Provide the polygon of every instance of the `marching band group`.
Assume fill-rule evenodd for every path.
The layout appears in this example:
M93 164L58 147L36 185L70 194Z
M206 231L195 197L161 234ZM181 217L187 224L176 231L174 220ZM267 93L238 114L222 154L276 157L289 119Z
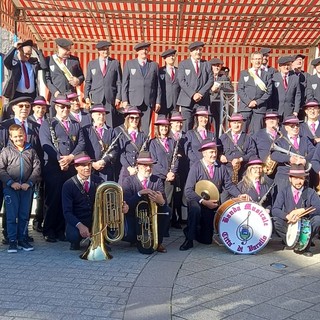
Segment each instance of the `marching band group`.
M97 42L98 58L89 62L85 78L78 57L71 55L72 41L56 38L56 54L46 58L31 40L16 43L3 60L9 74L3 93L9 100L0 129L2 149L0 153L0 175L5 212L3 220L3 242L9 245L8 252L17 252L18 247L28 251L33 250L32 239L27 232L33 192L37 205L33 228L43 234L46 242L71 241L70 250L80 250L81 239L107 233L110 244L113 235L119 233L110 226L102 226L102 230L92 229L104 208L110 216L122 219L123 234L120 238L133 244L138 243L138 250L144 253L166 252L162 239L169 234L170 218L172 227L181 228L183 222L181 208L185 199L188 210L187 225L184 229L185 239L179 250L187 250L193 247L193 240L210 245L214 234L214 218L219 206L235 198L239 202L257 203L263 206L266 216L272 217L274 230L288 247L288 230L291 225L307 220L311 224L307 243L301 248L289 245L296 253L312 256L310 249L313 237L318 234L320 223L320 198L315 190L319 184L320 162L319 129L320 87L320 58L312 60L316 73L312 75L302 71L304 55L278 57L278 69L268 66L269 49L264 48L251 54L251 68L242 71L238 82L239 110L229 117L229 128L222 128L221 120L220 92L234 92L230 77L222 71L223 61L217 58L206 61L201 58L205 43L197 41L189 45L190 57L175 67L176 49L168 49L160 55L166 64L162 67L148 59L149 43L139 43L134 47L138 58L126 61L122 74L120 62L110 57L111 42L103 41ZM124 201L114 203L119 194L107 186L103 194L109 201L102 207L95 200L99 186L111 181L119 183ZM38 94L37 75L39 70L45 70L45 82L51 94L50 104ZM76 88L84 82L84 100L91 107L82 110ZM241 237L248 240L256 227L247 225L241 228ZM158 114L154 124L154 136L150 127L153 112ZM209 190L199 190L198 183L204 181ZM212 190L216 190L219 197L212 197ZM32 50L36 50L38 58L32 57ZM145 216L145 210L151 210L150 216Z

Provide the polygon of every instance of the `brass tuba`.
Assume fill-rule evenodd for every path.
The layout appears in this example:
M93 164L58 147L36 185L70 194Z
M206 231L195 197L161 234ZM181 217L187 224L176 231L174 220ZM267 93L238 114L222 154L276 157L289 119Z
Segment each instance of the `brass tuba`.
M96 193L93 212L93 222L91 239L91 243L87 249L80 257L80 258L93 261L99 261L112 259L112 255L108 251L104 240L106 240L111 243L119 241L124 237L124 215L122 210L123 202L123 191L121 186L114 182L105 182L98 186Z
M136 220L137 242L137 247L140 252L146 254L151 254L157 249L158 245L158 234L157 211L157 204L149 199L147 196L144 200L140 200L136 208Z

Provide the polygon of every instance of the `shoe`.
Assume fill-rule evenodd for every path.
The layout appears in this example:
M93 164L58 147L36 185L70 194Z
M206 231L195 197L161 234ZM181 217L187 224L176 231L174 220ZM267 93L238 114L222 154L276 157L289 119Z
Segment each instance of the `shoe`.
M307 257L312 257L313 255L313 253L312 252L308 250L304 250L300 251L294 250L294 251L296 254L303 255Z
M70 250L80 250L80 243L78 242L71 242L70 246Z
M48 242L52 243L57 242L57 239L56 238L49 235L45 236L44 237L46 242Z
M156 251L162 253L166 253L167 251L167 249L161 244L159 244Z
M30 236L27 236L27 240L26 238L27 242L34 242L34 238Z
M57 237L58 240L64 242L68 241L67 240L66 237L64 233L59 233Z
M7 252L10 253L17 253L18 249L17 251L17 242L15 241L10 241L9 246Z
M22 241L18 241L18 243L17 248L19 249L23 249L25 251L33 251L34 249L35 248L31 245L30 245L28 241L24 240Z
M312 240L311 243L311 247L315 247L315 244Z
M182 227L180 223L178 222L172 222L171 226L176 229L182 229Z
M8 238L4 237L2 240L2 244L7 245L9 244L9 242Z
M40 222L36 221L33 221L33 230L34 230L41 233L43 232L43 227L42 227Z
M286 246L285 247L284 245L283 250L286 251L292 250L292 247Z
M193 248L193 241L191 240L186 239L182 245L180 247L180 251L185 251L191 249L189 248Z

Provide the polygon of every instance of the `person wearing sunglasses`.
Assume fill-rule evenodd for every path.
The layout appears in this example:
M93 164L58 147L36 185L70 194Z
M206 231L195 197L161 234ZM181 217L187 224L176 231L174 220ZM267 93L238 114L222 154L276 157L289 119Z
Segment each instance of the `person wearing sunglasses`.
M130 105L124 113L125 120L123 125L116 128L115 130L115 134L117 137L119 133L122 133L118 141L118 145L120 157L120 162L122 167L120 171L119 180L119 184L121 185L126 177L136 174L136 160L141 149L142 150L147 150L147 137L145 133L141 129L141 121L142 113L138 108Z
M302 165L306 167L304 168L310 167L310 162L314 154L315 148L309 138L300 135L300 122L298 118L294 115L290 115L285 118L282 124L284 128L282 137L276 140L275 145L283 149L282 151L274 150L271 154L271 159L278 163L277 172L275 178L275 182L279 191L289 185L288 172L289 174L289 166L294 165Z
M70 167L75 155L85 150L85 143L83 133L79 123L69 118L71 105L66 95L58 95L53 101L56 115L53 119L49 119L41 125L39 134L42 147L44 151L44 165L43 176L45 188L45 207L46 213L43 228L43 233L47 242L55 242L58 240L65 241L65 223L62 211L61 192L63 183L75 174L74 168Z
M23 96L12 100L9 103L9 108L11 108L13 112L13 118L7 119L1 123L3 129L2 132L2 142L3 146L7 146L9 141L9 127L14 124L20 125L23 131L24 135L25 142L31 145L36 152L40 160L44 159L43 158L43 153L39 138L39 131L40 125L28 118L30 114L31 110L31 106L33 99L27 96ZM7 235L5 219L6 221L6 215L4 212L3 227L3 237L4 235L3 243L7 244ZM27 241L32 242L33 240L30 236Z

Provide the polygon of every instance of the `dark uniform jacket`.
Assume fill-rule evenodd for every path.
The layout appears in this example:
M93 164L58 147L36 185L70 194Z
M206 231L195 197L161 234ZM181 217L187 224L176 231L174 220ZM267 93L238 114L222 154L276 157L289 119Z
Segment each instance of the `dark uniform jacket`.
M312 75L311 75L307 78L307 82L306 95L307 96L306 101L314 100L314 99L320 102L320 79L318 75L316 74Z
M50 56L46 58L47 60L48 68L45 76L47 87L53 96L57 91L63 94L69 91L75 92L77 89L70 84L62 71L54 61L53 57ZM66 61L66 66L74 77L76 77L80 80L79 85L83 84L84 78L83 72L81 68L79 58L71 55Z
M178 99L177 103L179 106L183 106L187 107L192 105L193 101L194 102L192 98L195 93L199 92L203 97L198 103L202 105L209 106L210 103L209 92L214 82L213 75L211 68L207 61L203 60L200 61L199 70L199 74L197 75L193 64L191 58L181 61L178 67L178 79L181 90Z
M6 67L9 71L8 78L3 90L3 95L10 100L12 100L14 96L19 82L21 77L21 62L15 54L17 49L13 46L5 56L3 62ZM34 74L34 79L30 79L30 81L34 81L34 85L36 89L35 97L37 94L37 76L38 70L43 70L47 69L47 64L45 59L41 50L32 48L37 52L39 59L32 57L27 61L31 64Z
M96 59L89 62L85 81L84 96L86 98L90 98L94 104L103 104L107 103L111 106L115 106L115 99L121 100L122 73L121 67L119 61L112 58L108 57L107 72L105 76L103 76L100 65L99 59Z

